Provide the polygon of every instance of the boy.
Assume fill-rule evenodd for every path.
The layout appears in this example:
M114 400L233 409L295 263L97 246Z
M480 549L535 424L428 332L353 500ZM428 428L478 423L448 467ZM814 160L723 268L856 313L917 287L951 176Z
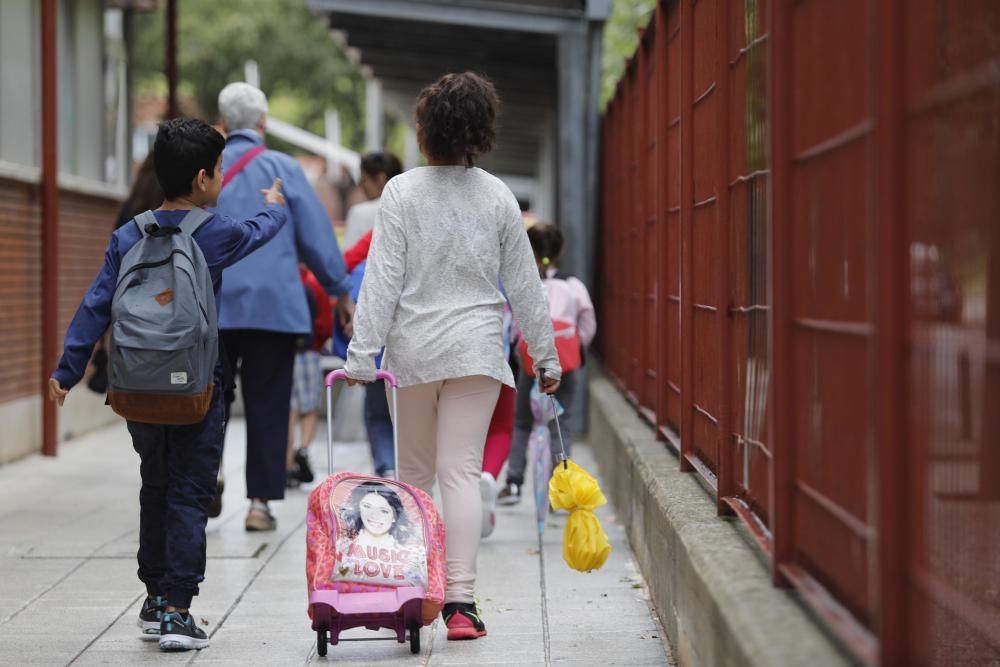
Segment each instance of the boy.
M222 369L217 362L210 408L201 423L180 426L127 421L128 428L141 461L140 521L138 575L148 591L138 621L144 639L159 639L159 649L170 651L207 648L209 640L188 609L205 572L207 508L213 496L223 445ZM175 228L194 207L214 207L222 184L221 156L225 143L222 135L201 120L177 119L161 123L153 148L156 174L166 199L154 215L159 228ZM104 264L85 296L66 333L64 352L49 382L49 397L61 406L69 390L81 379L93 348L111 323L111 305L123 256L143 237L137 223L127 224L115 231L106 251ZM265 208L250 220L239 221L213 214L194 231L193 238L205 256L217 303L223 271L273 238L286 221L285 199L280 191L280 179L275 179L270 189L262 190Z

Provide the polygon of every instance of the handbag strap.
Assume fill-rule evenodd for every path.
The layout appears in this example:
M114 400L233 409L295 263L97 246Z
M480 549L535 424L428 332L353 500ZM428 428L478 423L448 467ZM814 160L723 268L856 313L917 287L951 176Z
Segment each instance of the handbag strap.
M266 150L266 146L255 146L244 153L229 169L225 171L221 188L223 189L257 156Z

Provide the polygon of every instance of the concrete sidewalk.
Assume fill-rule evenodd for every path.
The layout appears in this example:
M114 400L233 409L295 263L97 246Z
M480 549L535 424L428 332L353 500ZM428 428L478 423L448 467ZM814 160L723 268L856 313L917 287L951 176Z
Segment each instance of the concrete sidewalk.
M484 541L479 560L479 597L490 636L474 642L447 642L440 620L423 631L421 655L411 656L408 646L392 642L347 642L331 648L327 659L318 658L306 611L304 522L307 491L294 491L274 506L279 530L265 535L244 532L243 423L234 421L230 428L225 461L227 485L223 516L210 521L206 580L192 609L212 638L210 649L184 654L160 654L155 642L140 641L135 623L144 590L135 576L138 520L138 462L123 424L62 445L58 459L34 457L0 468L0 665L253 664L257 665L370 664L469 665L494 664L663 665L671 662L659 625L650 612L645 588L611 507L598 511L613 544L613 554L603 570L586 575L569 570L561 558L562 516L550 519L541 555L538 551L531 499L499 511L497 532ZM338 444L335 469L370 470L366 444ZM588 448L580 446L575 460L596 473ZM325 447L317 442L310 453L321 470L325 470ZM371 637L376 634L358 629L344 636ZM548 595L540 595L543 572Z

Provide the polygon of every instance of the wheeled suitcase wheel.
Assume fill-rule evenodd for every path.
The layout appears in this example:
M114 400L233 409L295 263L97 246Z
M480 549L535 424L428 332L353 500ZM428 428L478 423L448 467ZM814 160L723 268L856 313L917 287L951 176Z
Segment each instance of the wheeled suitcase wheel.
M411 653L416 654L420 652L420 627L415 625L410 627L410 647Z

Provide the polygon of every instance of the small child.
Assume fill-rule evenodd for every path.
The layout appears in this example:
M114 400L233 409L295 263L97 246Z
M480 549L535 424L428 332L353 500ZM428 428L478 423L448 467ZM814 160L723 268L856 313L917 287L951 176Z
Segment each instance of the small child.
M222 366L216 363L210 408L201 422L189 425L172 425L127 421L127 426L141 461L140 520L138 560L138 575L148 592L137 621L144 639L159 639L160 650L171 651L207 648L209 640L188 609L205 575L207 511L215 490L223 443ZM225 143L222 135L206 123L192 119L174 119L160 125L153 148L156 174L166 200L153 214L160 229L173 229L196 207L215 207L222 183L221 156ZM111 324L111 304L123 258L144 235L137 223L125 225L115 231L106 250L104 264L82 301L66 333L63 356L49 381L49 397L61 406L69 390L81 380L94 346ZM275 236L287 220L280 179L276 179L270 188L262 191L264 208L250 220L238 221L212 213L193 233L193 239L201 250L211 275L217 306L223 270L247 256Z
M587 288L578 278L561 273L556 267L564 245L562 233L553 224L537 223L528 229L528 236L547 294L551 316L554 322L569 322L575 326L581 348L580 357L594 338L597 326L594 308ZM534 375L525 372L525 364L523 358L517 384L514 436L508 462L506 482L499 494L497 502L501 505L514 505L520 501L526 465L527 445L534 420L531 409L530 390L535 379ZM559 419L566 424L578 390L576 372L566 370L573 367L561 358L560 362L563 368L562 383L555 396L565 411ZM555 420L550 425L552 444L553 467L559 460L560 454ZM570 449L569 430L564 428L562 432L568 456Z
M332 311L329 298L317 279L304 265L300 265L300 274L306 294L312 321L312 333L301 339L295 357L290 411L289 438L286 465L287 469L286 486L292 489L302 483L309 484L315 479L306 451L315 436L318 423L318 412L322 395L323 381L320 359L320 352L332 334ZM301 420L301 438L299 448L295 447L296 428Z

